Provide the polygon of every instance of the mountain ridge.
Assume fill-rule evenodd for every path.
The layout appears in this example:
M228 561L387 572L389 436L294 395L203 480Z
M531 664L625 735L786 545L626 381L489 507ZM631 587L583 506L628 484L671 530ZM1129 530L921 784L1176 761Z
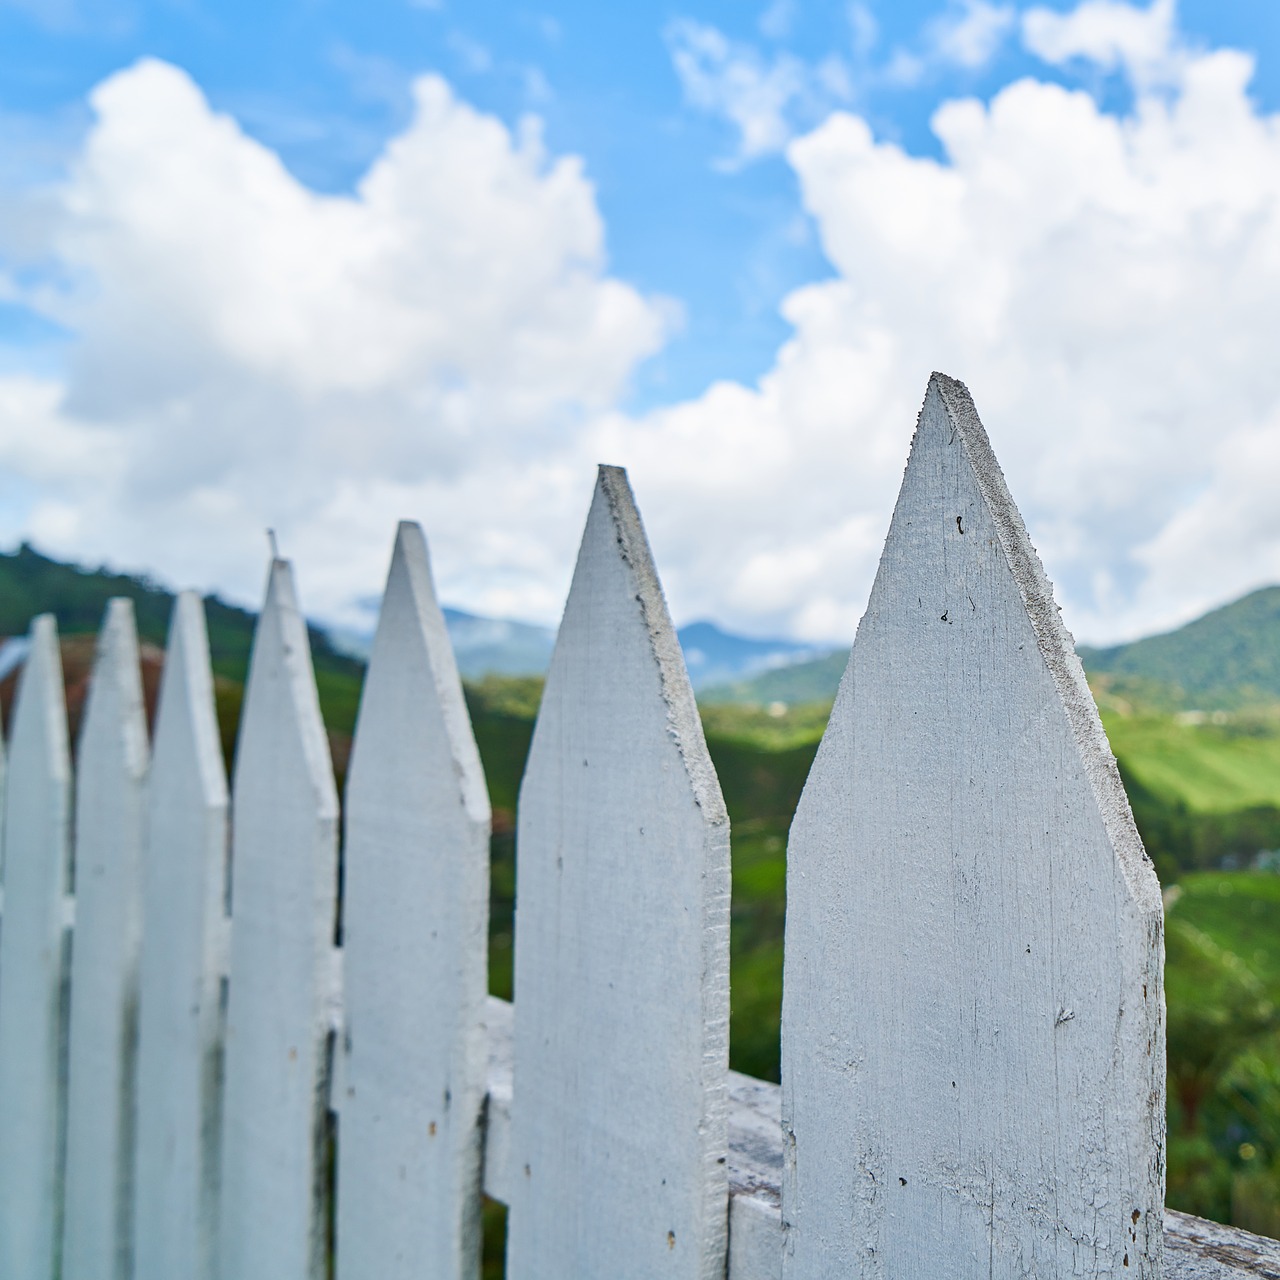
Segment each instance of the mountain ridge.
M1234 711L1251 705L1280 703L1280 585L1259 588L1172 630L1109 647L1076 646L1089 679L1110 692L1133 695L1137 700L1173 710ZM787 669L704 689L700 694L706 701L766 704L833 700L847 659L847 649L815 661L797 663Z

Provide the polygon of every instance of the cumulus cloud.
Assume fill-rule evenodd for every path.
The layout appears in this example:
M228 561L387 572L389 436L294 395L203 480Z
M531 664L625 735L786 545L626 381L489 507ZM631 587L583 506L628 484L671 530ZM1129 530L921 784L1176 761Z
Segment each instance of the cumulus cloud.
M687 102L701 110L722 117L735 127L737 142L734 152L719 161L721 167L734 168L747 161L780 151L802 126L812 124L837 103L849 101L853 91L845 64L834 54L813 66L785 51L768 58L750 45L732 41L714 26L681 18L669 24L664 35ZM771 20L772 9L764 15Z
M1022 39L1028 50L1050 64L1061 65L1077 58L1107 70L1123 69L1144 86L1176 82L1188 62L1177 28L1175 0L1155 0L1145 9L1117 0L1088 0L1066 14L1039 7L1027 11L1022 18Z
M984 67L991 61L1015 25L1017 15L1012 5L991 4L988 0L959 0L930 25L928 32L930 51L935 60L974 70Z
M849 633L866 598L919 400L932 367L967 380L1076 630L1091 639L1114 638L1178 621L1280 573L1280 530L1273 497L1280 479L1280 370L1270 349L1280 325L1280 121L1258 114L1247 93L1253 64L1243 53L1185 54L1171 86L1139 90L1130 115L1107 115L1087 93L1028 78L1007 86L990 101L948 101L933 117L943 159L919 158L875 137L863 119L839 112L787 151L836 278L795 291L784 304L795 333L758 386L719 385L695 402L653 415L637 428L615 425L642 489L680 496L654 534L659 547L680 547L677 592L711 595L723 616L790 627L813 636ZM1066 17L1080 20L1052 51L1109 63L1117 44L1093 41L1095 4ZM1147 67L1175 39L1162 37L1122 55ZM1130 15L1149 23L1161 6Z
M1084 92L1025 77L988 101L949 100L933 116L941 157L911 156L852 113L836 112L784 151L834 274L785 298L792 334L757 384L717 383L697 398L635 417L617 409L629 374L670 332L671 308L608 275L594 194L576 159L548 157L533 124L514 131L460 103L439 79L417 83L415 117L348 197L306 190L176 70L150 62L106 81L93 99L97 117L66 183L45 201L44 284L8 283L76 337L66 378L0 377L0 535L30 532L54 551L152 568L169 578L256 594L267 524L299 562L306 605L332 617L377 588L396 517L422 517L431 535L445 598L485 611L552 620L559 611L597 459L629 465L676 616L708 614L734 626L847 639L866 599L928 373L938 367L968 382L1076 633L1100 641L1172 624L1280 573L1280 371L1271 348L1280 326L1280 119L1260 113L1248 94L1253 63L1237 51L1194 52L1172 30L1170 71L1141 79L1152 57L1085 40L1080 25L1042 52L1133 77L1133 108L1117 117Z
M606 274L601 217L578 160L548 158L534 121L516 133L460 103L437 77L416 82L413 123L387 146L351 196L320 196L297 183L276 156L211 109L192 80L173 67L152 60L106 80L91 97L96 119L65 183L50 201L44 255L57 266L22 299L77 335L66 381L36 389L10 380L0 386L0 457L34 399L60 430L47 435L47 450L74 467L88 452L60 445L70 431L112 460L96 486L77 489L72 479L29 507L29 526L51 549L82 554L96 546L117 560L253 593L262 526L272 524L300 551L324 511L359 525L355 508L377 506L392 476L404 510L428 513L479 474L500 487L502 475L525 472L573 438L585 417L615 403L636 363L663 343L672 311ZM375 582L396 508L383 508L368 546L353 538L346 560L314 568L310 607L333 612L353 593L353 562ZM479 506L455 526L460 544L477 526Z

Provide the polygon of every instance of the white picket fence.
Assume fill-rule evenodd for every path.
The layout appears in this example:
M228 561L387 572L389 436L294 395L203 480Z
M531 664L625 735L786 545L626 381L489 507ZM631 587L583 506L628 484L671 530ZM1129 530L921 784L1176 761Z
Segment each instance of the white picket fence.
M729 822L645 536L623 472L601 468L519 798L515 1006L486 998L489 801L419 528L400 526L358 722L342 815L289 565L274 562L254 644L230 797L223 774L203 613L195 595L177 599L150 754L131 606L113 601L101 635L72 781L57 636L51 617L36 618L11 724L4 802L3 924L0 928L0 1280L320 1280L458 1280L478 1273L481 1190L509 1205L507 1274L515 1280L774 1280L1280 1276L1280 1245L1163 1211L1165 1091L1161 900L1073 648L966 390L938 374L930 382L879 574L789 841L781 1089L728 1072ZM336 946L339 838L345 841L341 947Z

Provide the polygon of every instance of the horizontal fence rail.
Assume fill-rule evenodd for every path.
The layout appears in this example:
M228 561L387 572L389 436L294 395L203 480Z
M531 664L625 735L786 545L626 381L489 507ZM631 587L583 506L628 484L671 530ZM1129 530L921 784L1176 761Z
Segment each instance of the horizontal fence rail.
M506 1267L513 1280L827 1280L971 1280L1021 1277L1280 1278L1280 1243L1164 1210L1163 920L1158 891L1071 642L965 388L937 374L930 382L879 573L789 841L781 1087L728 1071L729 822L651 554L624 472L600 469L518 803L514 1005L486 996L490 813L483 774L419 528L398 530L340 809L304 623L287 562L273 560L252 650L230 795L219 744L208 638L198 597L176 599L150 750L131 607L112 601L99 640L73 776L58 639L52 617L35 619L4 756L0 941L0 1279L23 1280L476 1280L482 1193L510 1206Z

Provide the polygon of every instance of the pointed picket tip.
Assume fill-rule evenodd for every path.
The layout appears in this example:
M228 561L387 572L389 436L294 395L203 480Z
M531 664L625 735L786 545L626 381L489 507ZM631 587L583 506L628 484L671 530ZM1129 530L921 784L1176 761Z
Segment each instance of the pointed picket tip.
M410 666L416 658L424 662L432 683L430 695L438 705L457 772L457 782L467 814L474 822L490 822L490 805L484 774L465 702L453 647L435 590L427 541L419 523L404 520L398 524L384 596L369 662L369 679L377 668ZM357 749L353 743L353 769Z
M148 801L148 837L144 868L144 926L140 965L138 1097L146 1101L137 1115L133 1276L137 1280L167 1280L176 1275L212 1280L217 1198L216 1136L220 1130L221 1018L220 984L224 973L228 791L215 709L214 689L203 605L198 593L184 590L173 602L157 711Z
M426 541L419 526L405 522L399 526L362 695L347 780L343 918L344 1050L337 1176L337 1274L340 1280L410 1280L422 1274L458 1280L478 1272L481 1242L479 1204L487 1056L485 1037L490 813L486 787L445 622L434 592Z
M4 818L6 916L0 936L0 1127L6 1156L0 1162L0 1276L50 1276L54 1271L62 1194L66 1050L61 998L66 978L65 897L70 885L70 760L63 678L54 616L44 614L32 623L30 645L19 682L11 726L11 745Z
M940 447L942 432L949 426L963 446L1030 621L1040 651L1060 697L1102 817L1132 894L1145 910L1161 912L1160 886L1133 819L1131 808L1073 640L1063 621L1049 580L1008 488L967 386L958 380L934 371L917 430L919 448Z
M302 1280L322 1275L326 1266L328 1063L335 991L334 937L336 921L338 801L312 664L306 624L298 608L290 564L277 558L270 568L265 602L255 632L238 739L232 806L233 856L217 1265L225 1280Z
M18 680L10 731L10 760L19 752L41 761L59 778L69 778L71 769L69 737L61 656L56 620L53 614L43 614L32 620L28 651Z
M1158 1280L1162 1254L1164 1102L1161 899L1070 638L966 388L939 373L929 383L875 584L789 836L782 1039L785 1280L819 1280L857 1261L887 1275L1127 1274Z
M695 1280L724 1275L727 1213L728 819L677 640L625 471L601 466L548 676L521 789L518 820L514 1035L513 1166L525 1172L512 1183L507 1256L511 1280L552 1275L609 1275L623 1256L635 1274Z
M205 807L218 809L227 807L228 787L218 725L207 628L201 596L192 590L178 593L173 608L156 713L154 750L157 761L173 759L188 762Z
M133 601L117 597L109 601L98 641L81 731L76 772L76 923L71 965L64 1270L67 1277L107 1278L130 1271L135 1101L137 965L141 931L141 870L148 746Z
M305 759L308 777L324 817L337 816L338 801L329 746L318 699L307 626L299 608L291 562L277 557L271 562L263 607L255 630L241 718L236 759L234 790L239 794L248 760L242 748L254 731L270 737L281 731L295 733ZM288 712L277 704L281 698ZM262 767L256 760L252 768Z
M634 577L635 597L639 605L661 681L662 694L671 733L698 804L709 824L728 823L728 816L719 782L706 747L704 732L676 630L672 624L656 568L625 468L602 464L598 468L597 486L583 541L583 552L593 537L601 551L612 541ZM607 508L608 522L601 518Z
M98 638L96 653L80 732L78 758L80 773L93 768L99 757L115 758L125 774L138 779L147 771L148 746L139 649L133 601L122 597L109 600Z

